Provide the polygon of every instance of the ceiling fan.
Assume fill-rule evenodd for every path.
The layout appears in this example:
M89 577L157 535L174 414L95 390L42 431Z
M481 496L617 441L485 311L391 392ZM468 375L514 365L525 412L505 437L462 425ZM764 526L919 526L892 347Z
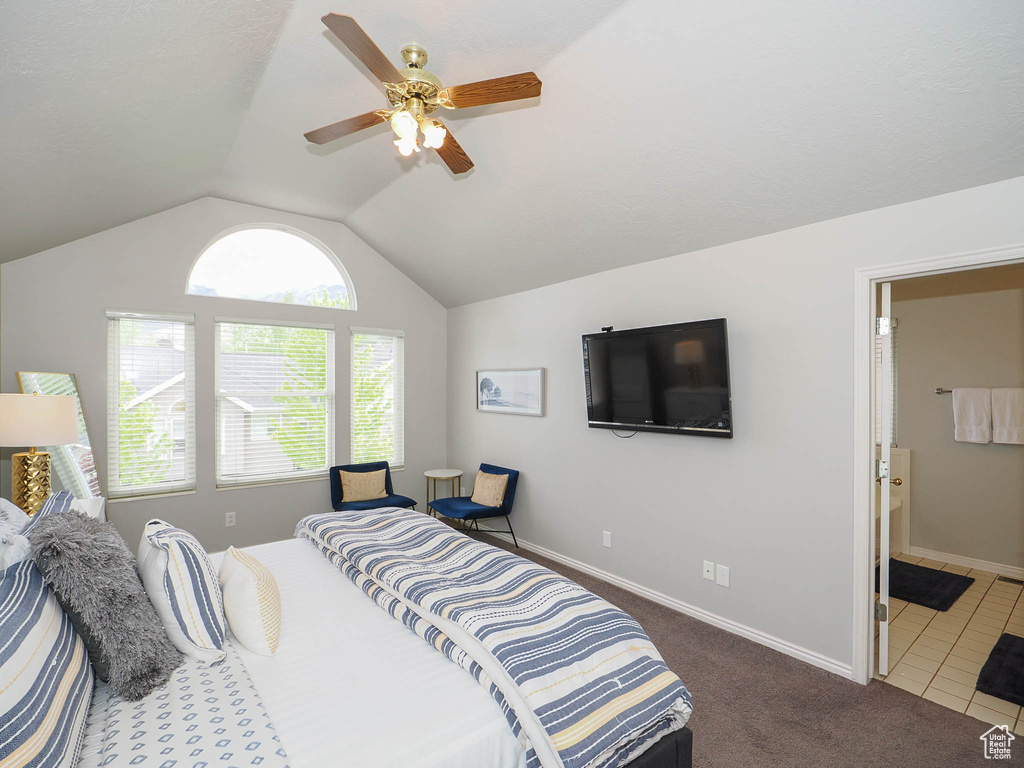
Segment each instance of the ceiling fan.
M486 105L540 96L542 84L534 73L530 72L445 88L437 77L423 68L427 61L426 50L412 43L401 50L401 56L406 67L400 71L394 66L352 17L331 13L322 17L323 22L384 85L391 108L376 110L305 133L305 139L316 144L323 144L389 120L397 138L394 143L404 157L420 151L419 134L423 133L423 147L434 149L454 174L468 172L474 164L441 120L427 117L439 108L454 109Z

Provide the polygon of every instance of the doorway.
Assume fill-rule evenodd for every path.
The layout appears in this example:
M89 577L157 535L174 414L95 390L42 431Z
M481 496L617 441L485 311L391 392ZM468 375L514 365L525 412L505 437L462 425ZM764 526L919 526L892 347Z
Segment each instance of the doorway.
M880 499L876 499L876 462L879 458L875 434L875 321L880 309L879 291L882 284L912 278L951 273L965 273L990 267L1004 266L1024 262L1024 244L1012 247L863 269L855 272L855 297L854 420L855 424L854 553L853 679L867 684L875 669L875 555L883 535L875 523L877 511L880 519L888 518L888 509L880 509ZM884 622L885 630L889 629L888 622L898 616L890 616ZM952 387L957 385L936 383L936 387ZM880 582L885 580L880 568ZM894 607L903 609L898 602Z
M1024 680L1024 666L1018 665L978 678L990 657L1002 658L1014 642L1024 647L1024 607L1019 580L1024 574L1024 435L1021 430L1024 377L1024 264L1009 265L904 279L879 285L879 313L889 319L886 336L876 336L876 443L890 450L889 476L876 481L876 511L889 510L888 542L879 526L876 562L885 551L894 561L886 564L889 592L887 619L876 623L875 678L987 723L1024 729L1015 684ZM913 537L903 538L901 528L910 529L913 516ZM884 488L890 491L888 503L879 503ZM1006 398L1013 397L1019 406L1011 410ZM884 377L881 362L890 363Z

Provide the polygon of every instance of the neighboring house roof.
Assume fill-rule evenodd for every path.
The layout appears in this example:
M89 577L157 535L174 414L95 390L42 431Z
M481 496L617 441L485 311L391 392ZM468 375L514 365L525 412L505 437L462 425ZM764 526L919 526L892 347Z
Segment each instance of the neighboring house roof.
M184 381L185 374L182 372L175 376L149 389L126 404L125 410L130 410L160 393L179 383Z
M275 408L277 404L273 397L294 374L287 358L282 355L242 353L221 353L220 385L223 391L233 393L231 400L246 411ZM184 373L180 372L184 362L184 353L171 347L157 346L123 346L122 359L131 359L132 383L139 394L126 405L127 410L134 408L184 380Z

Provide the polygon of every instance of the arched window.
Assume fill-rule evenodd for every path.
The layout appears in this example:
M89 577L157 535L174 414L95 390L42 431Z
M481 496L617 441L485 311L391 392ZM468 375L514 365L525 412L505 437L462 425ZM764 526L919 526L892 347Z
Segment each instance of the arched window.
M217 238L200 254L189 275L187 294L356 310L356 297L351 281L342 264L326 246L304 233L278 225L268 226L255 225L230 230Z

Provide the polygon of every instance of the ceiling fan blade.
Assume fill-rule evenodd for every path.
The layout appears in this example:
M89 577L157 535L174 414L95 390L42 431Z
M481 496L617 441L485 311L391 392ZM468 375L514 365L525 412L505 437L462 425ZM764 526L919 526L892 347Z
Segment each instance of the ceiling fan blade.
M448 98L456 108L465 108L540 96L542 84L533 71L519 74L447 88Z
M333 13L321 17L323 22L379 80L385 83L404 83L404 78L386 56L352 17Z
M456 140L449 129L445 126L447 133L444 139L442 147L435 150L452 172L454 174L459 174L467 172L474 167L474 163L468 156Z
M322 145L336 139L376 125L385 121L383 117L375 111L367 113L307 132L303 135L309 142Z

